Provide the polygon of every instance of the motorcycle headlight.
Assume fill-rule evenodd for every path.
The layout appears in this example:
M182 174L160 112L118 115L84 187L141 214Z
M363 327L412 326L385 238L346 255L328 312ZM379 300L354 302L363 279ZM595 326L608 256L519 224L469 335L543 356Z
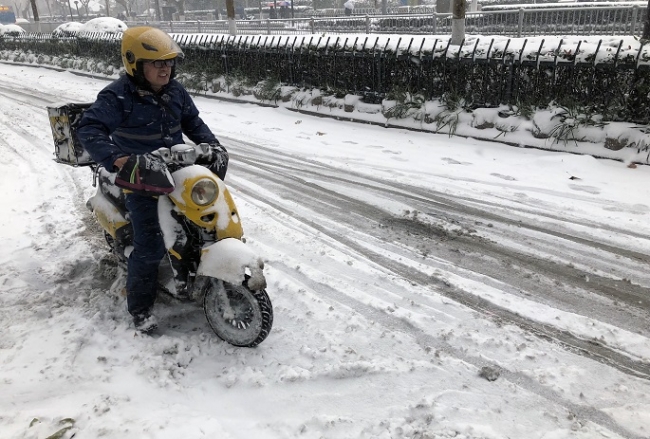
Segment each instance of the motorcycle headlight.
M193 185L191 192L191 197L193 202L200 206L204 206L213 203L217 197L218 193L218 188L215 182L209 179L202 179L197 182Z

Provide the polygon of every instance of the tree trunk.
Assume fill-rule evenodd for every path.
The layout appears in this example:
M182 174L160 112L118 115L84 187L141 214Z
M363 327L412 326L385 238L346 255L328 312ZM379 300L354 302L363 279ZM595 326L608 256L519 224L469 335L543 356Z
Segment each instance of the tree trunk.
M176 13L180 16L184 16L185 15L185 11L184 6L185 0L168 0L165 2L169 5L173 5L176 9Z
M50 0L46 0L46 5L48 9L48 13L51 21L53 19L52 8L51 10Z
M116 0L116 3L120 5L124 8L126 17L129 17L130 13L129 8L129 6L126 0Z
M36 0L30 0L31 5L33 14L33 17L35 22L40 22L39 15L36 4Z

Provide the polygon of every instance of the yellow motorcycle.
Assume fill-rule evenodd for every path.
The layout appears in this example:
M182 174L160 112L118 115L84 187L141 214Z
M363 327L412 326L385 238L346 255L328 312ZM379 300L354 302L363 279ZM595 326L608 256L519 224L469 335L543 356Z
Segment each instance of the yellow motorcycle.
M254 347L263 341L271 331L273 320L272 304L267 293L263 262L244 242L241 220L234 202L224 182L204 166L194 164L210 154L210 145L181 144L155 151L153 155L165 163L174 181L174 189L166 195L159 196L158 209L160 224L167 250L159 271L159 287L174 296L202 303L206 318L213 331L225 341L235 346ZM82 109L66 107L48 108L55 144L55 153L57 162L78 166L89 166L93 171L93 184L97 191L87 204L103 230L107 243L119 262L125 266L132 248L133 233L124 202L124 193L115 183L116 175L93 162L75 140L75 121L73 116Z

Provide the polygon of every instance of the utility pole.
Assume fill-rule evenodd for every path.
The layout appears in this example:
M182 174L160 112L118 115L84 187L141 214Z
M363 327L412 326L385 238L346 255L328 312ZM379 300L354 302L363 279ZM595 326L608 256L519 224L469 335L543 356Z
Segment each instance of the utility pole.
M228 23L229 33L231 35L236 35L237 32L235 19L235 15L234 0L226 0L226 7Z
M646 8L645 19L645 23L643 23L643 35L641 35L641 39L644 40L650 40L650 0L648 0L648 7Z
M451 45L460 45L464 41L465 37L465 15L467 0L453 0L452 7L452 26Z

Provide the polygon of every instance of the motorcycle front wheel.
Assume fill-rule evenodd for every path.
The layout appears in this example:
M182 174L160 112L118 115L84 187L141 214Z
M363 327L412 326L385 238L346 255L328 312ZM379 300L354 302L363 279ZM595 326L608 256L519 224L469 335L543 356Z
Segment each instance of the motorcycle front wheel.
M273 321L273 311L271 302L265 290L252 290L247 287L247 279L240 285L235 285L215 279L211 279L206 290L203 302L204 311L208 322L215 334L228 343L240 347L255 347L265 340L271 330Z

